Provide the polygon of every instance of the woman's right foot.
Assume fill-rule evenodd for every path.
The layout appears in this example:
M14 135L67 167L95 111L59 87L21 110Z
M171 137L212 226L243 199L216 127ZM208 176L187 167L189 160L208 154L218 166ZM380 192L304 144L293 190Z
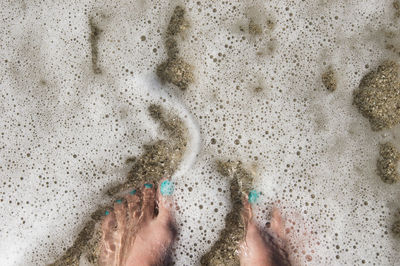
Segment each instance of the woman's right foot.
M286 240L284 229L284 224L279 211L275 209L272 214L272 219L270 225L271 233L275 236L273 237L267 232L261 232L256 222L253 218L252 208L246 197L243 201L243 206L242 217L244 221L246 229L246 233L245 240L241 243L239 255L240 259L240 266L272 266L276 265L289 266L290 264L289 260L285 251L285 247L283 246ZM266 233L268 235L268 239L263 238ZM281 243L279 245L277 240Z

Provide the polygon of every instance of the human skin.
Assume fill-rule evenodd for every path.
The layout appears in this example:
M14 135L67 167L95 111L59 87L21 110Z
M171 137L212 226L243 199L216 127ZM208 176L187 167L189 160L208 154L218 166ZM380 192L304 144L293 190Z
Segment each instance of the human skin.
M101 250L99 264L109 266L124 265L128 266L139 265L158 265L163 263L167 256L170 247L174 238L172 207L172 199L168 196L162 196L159 190L157 191L153 188L144 188L133 195L129 194L125 196L123 200L114 204L114 210L109 212L102 222L102 233ZM158 206L158 215L155 214L155 207Z
M285 249L284 244L286 242L286 238L284 228L284 222L277 208L273 208L272 217L270 225L269 232L262 232L256 222L253 216L252 206L245 197L243 203L242 218L245 224L246 231L245 238L240 244L239 252L240 264L242 266L251 266L258 265L262 266L285 265L291 265L284 250ZM278 245L273 239L279 239L280 244ZM263 236L266 234L269 236L267 239Z
M108 211L108 215L104 219L102 223L102 230L101 251L99 261L99 265L103 266L164 265L174 239L174 232L173 205L171 196L162 196L159 189L156 191L153 187L149 188L144 187L141 191L137 191L134 195L128 194L121 200L115 202L113 210ZM240 243L239 250L240 265L247 266L258 266L291 265L289 264L280 264L277 260L276 247L265 240L263 233L259 228L253 216L252 207L246 196L243 200L242 218L245 224L246 230L245 239ZM275 209L273 212L270 229L271 233L277 238L284 239L284 225L279 212ZM158 214L155 213L155 209L158 209Z

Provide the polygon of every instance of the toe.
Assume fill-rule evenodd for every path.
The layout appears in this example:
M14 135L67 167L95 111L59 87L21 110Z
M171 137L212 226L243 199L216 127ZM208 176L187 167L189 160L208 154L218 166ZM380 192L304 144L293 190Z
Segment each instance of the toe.
M125 201L124 201L120 199L114 203L114 209L117 226L117 230L124 230L126 223L127 209Z
M246 239L250 237L251 238L260 234L256 221L253 218L253 213L251 204L249 202L247 197L243 197L243 208L241 214L246 230Z
M279 210L276 208L274 208L272 212L272 216L270 229L277 237L282 239L283 241L285 238L285 227L284 222L281 215Z
M157 220L163 223L167 224L171 222L172 220L173 196L172 198L173 186L173 185L171 181L167 179L162 179L158 187L157 194L157 199L159 214L158 212Z
M111 232L115 229L116 225L115 215L113 211L106 210L105 213L106 216L104 218L102 222L101 228L102 228L103 235L105 235Z
M114 241L114 234L116 227L116 222L115 213L111 211L107 210L105 213L105 217L102 222L101 226L102 236L101 245L102 249L99 260L100 265L109 265L109 262L114 259L114 255L116 248Z
M134 224L139 218L141 209L140 208L140 198L137 193L136 190L132 190L125 198L127 203L127 214L128 221L130 224Z
M242 201L243 207L241 213L242 218L244 223L246 226L246 227L251 223L253 216L252 211L252 207L250 203L249 202L248 197L247 195L243 197Z
M152 184L145 184L145 188L143 190L143 200L141 212L142 221L147 221L153 218L154 217L155 201L155 192Z

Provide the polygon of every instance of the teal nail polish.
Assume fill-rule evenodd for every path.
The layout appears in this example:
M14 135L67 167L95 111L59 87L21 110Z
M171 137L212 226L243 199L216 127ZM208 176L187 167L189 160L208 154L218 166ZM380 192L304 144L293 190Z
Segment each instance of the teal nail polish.
M123 202L121 201L123 200L119 199L115 201L117 202L115 203L121 204Z
M151 184L147 183L143 185L145 186L143 187L147 188L151 188L154 186Z
M174 190L174 186L172 182L168 180L164 180L166 181L163 181L160 187L160 191L163 196L167 196L172 195L172 194Z
M135 195L137 191L135 190L137 189L133 189L133 190L129 192L129 194L134 195Z
M248 202L252 204L255 203L256 203L256 202L260 195L260 193L255 190L251 190L249 193L248 198Z
M105 212L105 216L109 215L110 213L107 209Z

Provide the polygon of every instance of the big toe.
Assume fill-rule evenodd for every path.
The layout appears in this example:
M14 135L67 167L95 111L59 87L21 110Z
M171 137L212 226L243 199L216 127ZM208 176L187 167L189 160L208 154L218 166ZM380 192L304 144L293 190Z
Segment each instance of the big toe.
M248 199L247 195L243 197L242 202L243 206L241 211L241 215L244 223L246 227L250 224L251 224L253 216L252 209L252 207L248 200Z
M167 224L171 222L172 220L173 199L172 194L174 190L173 182L167 179L165 179L160 182L158 191L157 192L157 196L158 208L159 212L157 218L159 221Z

